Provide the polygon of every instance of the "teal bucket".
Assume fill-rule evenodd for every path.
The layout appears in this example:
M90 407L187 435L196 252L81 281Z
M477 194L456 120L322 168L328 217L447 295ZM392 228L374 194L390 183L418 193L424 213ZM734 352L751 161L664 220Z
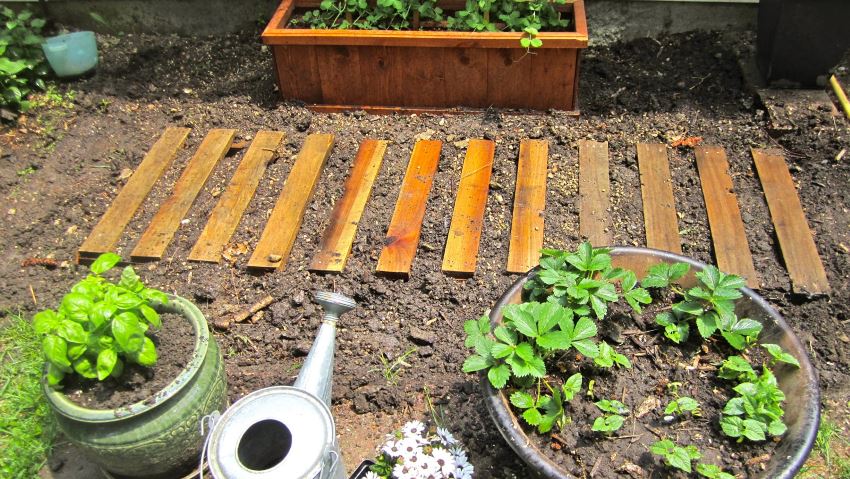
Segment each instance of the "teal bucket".
M49 64L58 77L73 77L82 75L93 69L98 63L97 45L94 33L90 31L81 31L47 38L42 45L42 49Z

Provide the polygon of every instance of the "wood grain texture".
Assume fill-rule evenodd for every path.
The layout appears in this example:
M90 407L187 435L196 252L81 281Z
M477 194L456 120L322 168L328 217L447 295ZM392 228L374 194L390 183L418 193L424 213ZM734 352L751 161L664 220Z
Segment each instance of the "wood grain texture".
M494 141L472 139L469 143L464 162L443 258L442 269L445 273L457 276L472 276L475 272L484 217L495 150Z
M393 276L408 278L419 240L428 197L439 160L442 145L441 141L419 140L416 144L409 162L392 218L388 228L386 239L378 261L377 272Z
M525 273L539 263L539 251L543 247L544 219L548 154L548 140L521 140L515 192L509 250L506 271L512 273Z
M646 243L648 247L681 254L682 250L667 151L666 144L650 144L638 143L637 148L646 235Z
M351 250L359 222L371 192L374 181L380 169L387 147L387 141L367 139L361 143L350 174L345 183L343 195L335 204L328 224L322 236L318 250L311 263L309 269L315 271L339 272L343 270Z
M300 100L315 106L326 105L331 109L400 108L407 113L430 108L515 108L545 110L552 108L568 111L576 110L576 82L580 52L588 43L582 0L566 6L565 14L574 17L575 32L543 32L538 35L544 44L531 54L519 45L523 32L467 32L422 30L412 31L316 29L287 28L287 23L295 7L306 7L310 1L284 0L263 34L263 42L272 46L279 89L284 98Z
M759 288L759 280L755 270L732 180L728 171L728 163L725 151L718 146L701 146L695 148L696 159L711 231L717 265L721 271L738 275L746 279L748 286L752 288Z
M114 250L124 230L153 187L155 183L171 164L177 152L183 145L191 130L187 128L179 128L169 127L151 148L133 174L121 190L103 216L81 246L78 253L80 258L94 258L102 253Z
M611 246L609 210L610 197L608 142L579 141L579 199L580 209L579 226L581 239L589 241L594 247Z
M781 151L753 149L752 153L775 228L784 260L795 292L813 294L828 294L830 289L825 270L819 255L793 180Z
M188 212L216 165L225 155L230 148L236 133L234 129L213 129L207 134L174 186L172 193L160 207L131 253L131 258L135 261L157 260L161 258L183 219Z
M216 263L220 261L222 249L235 231L245 210L252 198L269 162L275 158L277 149L284 136L282 132L268 131L260 131L256 135L228 185L211 214L202 232L189 255L188 260Z
M290 252L299 231L305 210L312 197L316 184L334 144L334 134L311 134L306 139L284 184L277 201L256 247L248 263L248 268L267 269L276 269L285 267Z

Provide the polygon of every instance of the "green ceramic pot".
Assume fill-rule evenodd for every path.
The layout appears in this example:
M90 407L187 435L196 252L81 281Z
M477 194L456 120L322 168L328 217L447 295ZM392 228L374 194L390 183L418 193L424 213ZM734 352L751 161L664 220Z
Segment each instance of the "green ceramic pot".
M49 387L45 378L42 383L47 399L65 436L104 469L117 475L132 477L178 477L179 472L196 467L204 439L200 433L200 424L203 417L215 411L223 411L226 404L226 388L224 368L220 351L208 328L206 319L197 307L187 300L171 295L169 305L160 308L160 312L179 314L192 324L196 333L194 351L188 364L168 386L143 401L117 409L98 410L81 407L69 400L64 394Z

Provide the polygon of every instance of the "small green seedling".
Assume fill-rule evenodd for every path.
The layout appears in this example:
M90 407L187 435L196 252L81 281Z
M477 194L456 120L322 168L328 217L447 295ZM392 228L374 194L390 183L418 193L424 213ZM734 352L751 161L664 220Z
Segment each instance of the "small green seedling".
M728 401L723 410L720 425L725 434L742 442L745 438L751 441L762 441L766 439L766 435L779 436L785 433L787 428L782 419L784 412L781 403L785 400L785 395L778 387L776 378L768 368L763 368L762 374L754 381L742 382L733 389L738 395Z
M391 361L385 353L380 354L379 359L381 363L381 367L371 369L370 372L379 371L381 372L388 385L396 385L404 367L408 367L412 366L407 362L407 358L418 348L412 347Z
M729 473L725 472L718 466L712 464L698 463L696 466L696 472L702 476L711 479L735 479L735 476Z
M789 353L785 352L780 346L776 344L762 343L761 346L769 353L773 360L771 365L774 365L779 362L790 364L799 368L800 365L797 359Z
M733 356L729 356L722 364L718 372L718 376L724 379L733 380L740 382L755 381L758 377L752 366L747 360L740 356L735 355Z
M630 411L626 405L619 401L603 399L594 403L601 411L609 413L595 419L591 429L596 432L602 432L609 435L618 430L622 427L625 421L624 415L628 415Z
M537 426L538 432L543 433L549 432L555 426L562 428L571 421L565 411L565 403L572 400L581 388L583 377L579 372L569 377L561 388L551 388L548 383L543 382L553 395L540 395L538 382L538 394L536 399L524 391L515 391L510 398L511 404L519 409L524 410L522 417L530 425Z
M676 444L672 441L668 439L663 439L653 444L650 448L650 452L656 455L662 456L666 465L683 471L688 473L692 473L692 461L699 460L702 456L695 446L691 445L683 447Z
M695 416L700 416L701 412L698 402L692 398L686 396L682 396L675 399L668 404L665 409L665 415L673 414L681 416L688 412L692 413Z
M604 341L601 341L598 346L599 348L599 352L598 356L594 358L594 363L604 368L609 368L616 364L621 367L631 368L631 364L627 357L622 354L618 353Z

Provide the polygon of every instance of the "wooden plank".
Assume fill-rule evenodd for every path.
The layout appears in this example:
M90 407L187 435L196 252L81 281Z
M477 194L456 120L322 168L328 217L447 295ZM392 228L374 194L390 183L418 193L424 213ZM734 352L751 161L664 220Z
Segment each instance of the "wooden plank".
M189 255L188 260L216 263L220 261L222 249L229 240L236 229L244 212L253 196L269 162L275 157L277 148L284 137L284 133L272 131L260 131L255 137L227 187L210 215L205 227Z
M539 251L543 247L544 215L546 196L546 182L548 151L548 140L521 140L516 183L509 250L506 270L511 273L525 273L539 263Z
M131 258L135 261L157 260L161 258L176 231L218 162L222 159L230 148L236 133L234 129L212 129L207 135L175 184L171 196L164 202L139 240L131 254Z
M662 144L650 144L638 143L637 148L637 154L639 167L646 234L646 243L648 247L681 254L682 252L671 177L666 145Z
M825 270L819 255L795 186L782 153L774 150L753 149L752 153L779 241L784 261L795 292L813 294L828 294L830 289Z
M718 146L702 146L695 148L696 159L710 226L718 268L724 272L739 275L746 279L749 287L756 289L759 285L759 280L754 267L737 198L733 191L733 184L728 172L728 163L725 151Z
M187 128L181 128L169 127L147 153L141 163L114 200L103 216L79 249L79 258L94 258L102 253L114 250L122 233L157 181L172 162L179 148L182 147L191 130Z
M306 139L287 178L260 239L248 263L248 268L271 269L283 268L287 264L288 256L297 236L307 206L312 197L317 181L334 144L334 134L311 134Z
M371 192L374 181L380 169L387 146L387 142L382 140L366 139L361 143L349 176L346 180L342 197L334 206L329 223L323 233L319 248L310 265L310 270L317 271L339 272L343 270L350 252L360 219Z
M609 246L611 242L609 227L610 222L608 212L610 202L609 195L610 190L609 175L608 142L579 141L579 170L580 236L591 243L595 247Z
M495 149L494 141L474 139L470 140L463 166L452 218L443 258L442 269L445 273L460 276L472 276L475 271L484 216Z
M433 140L419 140L416 144L409 162L392 218L388 228L385 244L378 261L377 272L407 278L409 274L419 241L427 200L439 160L442 142Z

